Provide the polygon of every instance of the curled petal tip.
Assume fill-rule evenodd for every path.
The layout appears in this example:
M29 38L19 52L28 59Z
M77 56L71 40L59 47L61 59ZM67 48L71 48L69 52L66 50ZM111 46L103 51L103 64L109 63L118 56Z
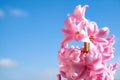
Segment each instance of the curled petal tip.
M90 5L87 5L83 6L87 9L89 6Z
M57 75L58 79L59 80L61 80L61 75L59 74Z

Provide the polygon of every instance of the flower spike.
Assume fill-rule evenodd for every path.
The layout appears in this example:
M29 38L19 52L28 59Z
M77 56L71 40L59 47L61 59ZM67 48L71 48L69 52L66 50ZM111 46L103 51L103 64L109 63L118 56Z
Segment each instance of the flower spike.
M113 48L114 40L114 35L112 34L111 36L107 37L107 36L109 33L109 29L110 28L106 27L99 29L96 22L94 22L90 21L85 18L85 11L87 10L88 6L88 5L81 7L81 5L79 5L74 9L74 13L73 14L69 14L67 19L64 22L64 28L62 28L62 32L64 33L64 36L61 42L61 46L59 51L58 54L58 58L60 66L59 69L59 74L57 75L58 79L58 80L62 80L62 77L66 78L68 80L114 80L114 78L115 72L118 66L118 63L112 64L108 64L105 62L110 60L114 57L114 53L113 55L115 49ZM66 45L71 41L76 41L84 43L84 46L82 47L74 47L74 45L70 47Z

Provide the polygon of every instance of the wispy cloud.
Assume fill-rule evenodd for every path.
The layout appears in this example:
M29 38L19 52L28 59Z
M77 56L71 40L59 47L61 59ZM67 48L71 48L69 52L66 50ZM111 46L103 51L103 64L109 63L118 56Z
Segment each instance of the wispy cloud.
M9 6L8 6L4 8L0 8L0 17L6 16L4 17L9 16L20 17L24 17L28 16L28 12L23 9L11 7Z
M58 74L58 70L56 69L47 69L43 71L40 73L41 78L43 78L45 80L52 79L58 77L56 75Z
M11 7L10 12L10 14L14 16L28 16L28 13L23 10L17 9L12 9Z
M58 70L56 69L51 68L47 69L43 69L42 71L35 72L37 73L29 71L30 72L28 72L21 76L24 76L19 79L22 80L57 80L57 78Z
M0 66L3 67L15 67L17 65L15 61L7 58L2 58L4 59L0 59Z
M0 10L0 17L4 16L4 11L2 10Z

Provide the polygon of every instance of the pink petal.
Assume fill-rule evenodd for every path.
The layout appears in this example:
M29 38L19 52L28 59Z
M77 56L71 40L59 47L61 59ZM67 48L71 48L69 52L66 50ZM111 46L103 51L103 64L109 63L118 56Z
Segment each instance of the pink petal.
M108 44L108 41L106 39L102 38L95 38L95 40L99 43L104 44Z
M63 72L67 72L68 70L69 69L70 69L68 65L60 65L60 71Z
M107 53L109 52L110 48L110 47L106 46L108 47L104 48L104 53L108 54Z
M114 39L115 35L112 34L112 35L107 38L107 40L111 41L112 40Z
M63 41L62 39L61 45L64 46L70 41L74 38L71 36L64 36Z
M61 75L59 74L57 75L58 79L59 80L61 80Z
M102 68L98 68L97 70L94 70L96 74L100 74L104 72L105 68L104 70L104 67L100 67Z
M98 56L97 59L94 60L91 65L93 65L92 69L94 70L98 70L102 68L103 68L102 61L102 57L100 56Z
M112 53L111 55L103 55L103 61L107 61L113 58L114 57Z
M71 31L68 29L64 29L63 27L62 32L63 30L64 34L68 34L69 35L73 34L73 33L72 29Z
M99 49L102 54L104 50L104 47L101 45L103 44L98 44L98 49Z
M72 62L73 60L76 64L77 63L80 61L79 55L80 57L80 53L76 52L72 53L71 56Z
M80 34L74 36L74 38L76 41L81 40L83 40L86 36L84 31L82 29L80 33Z
M77 26L79 31L81 31L84 26L85 26L86 22L85 21L81 21Z
M114 35L112 35L107 38L107 39L109 43L107 44L109 45L113 45L115 43L114 39Z
M106 27L105 27L100 30L99 31L97 35L97 37L104 37L109 33L109 29Z
M111 70L115 70L119 65L119 63L117 63L113 65L113 69Z
M68 18L64 21L64 24L67 29L72 28L76 26L75 24L70 17Z
M65 78L67 77L66 74L66 72L60 71L61 75Z
M94 32L92 33L96 34L98 31L98 27L96 22L90 22L93 24L94 28Z
M74 10L74 15L81 17L82 15L81 11L82 13L82 9L81 5L80 5L76 6L76 8Z
M84 5L82 9L82 15L84 16L86 10L89 6L88 5Z
M80 16L84 16L84 14L86 10L88 7L88 5L86 5L82 7L80 6L82 5L78 5L78 7L77 5L74 11L74 15L76 15L80 17Z
M87 32L88 36L91 35L89 36L93 36L98 32L98 28L96 23L94 22L90 22L87 26Z

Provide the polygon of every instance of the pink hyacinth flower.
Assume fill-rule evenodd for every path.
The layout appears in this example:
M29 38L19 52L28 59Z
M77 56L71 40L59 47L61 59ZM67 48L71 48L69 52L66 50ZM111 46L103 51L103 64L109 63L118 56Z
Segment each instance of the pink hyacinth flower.
M73 47L69 48L63 48L59 51L58 58L60 62L60 72L63 77L71 79L69 78L73 78L72 77L74 74L74 69L73 64L77 64L80 60L79 55L80 57L80 50L78 48L74 48Z
M62 31L64 34L64 38L62 39L60 51L58 53L59 64L60 64L59 70L59 74L57 75L58 79L59 80L63 79L61 78L63 77L67 79L68 80L114 80L114 76L116 68L118 67L118 63L117 63L113 65L107 65L106 62L114 57L113 53L114 51L113 45L115 41L114 40L114 35L112 35L108 37L105 37L108 35L109 31L110 30L106 27L99 29L98 28L97 24L94 22L88 21L85 17L85 12L88 7L88 5L86 5L82 7L79 4L75 9L73 14L69 14L68 16L70 16L65 20L64 25L65 26L62 30ZM72 40L85 42L84 43L84 47L78 48L80 47L75 47L73 46L69 48L69 47L65 45L72 41Z
M114 80L114 76L116 68L118 67L118 63L113 64L115 65L109 64L111 65L105 65L105 69L102 74L98 74L97 77L97 79L95 80Z
M92 80L92 78L95 79L96 74L98 74L102 73L102 72L104 69L104 67L102 63L102 58L99 54L97 57L96 51L92 51L92 53L84 54L83 53L81 50L83 49L75 48L62 48L59 52L58 56L60 63L60 71L61 75L69 80L75 80L73 79L77 80L81 79ZM91 51L92 50L88 51L91 52Z
M96 74L101 74L104 70L104 65L102 63L102 57L99 55L95 57L95 55L92 55L89 53L84 55L87 55L83 58L86 59L82 62L80 62L78 67L77 71L79 75L77 78L79 80L81 79L86 80L95 80L96 79L95 75L96 77Z
M80 6L82 5L80 5L76 6L76 8L74 9L74 13L72 14L68 14L68 16L72 17L75 21L80 22L83 20L85 20L85 16L84 18L85 14L85 12L88 7L88 5L86 5L82 7Z
M64 24L65 26L62 30L64 33L64 37L62 41L62 45L64 45L68 43L68 42L72 40L76 40L76 41L84 39L86 35L85 34L84 30L82 28L84 27L85 23L86 22L82 22L78 24L76 24L69 16L69 18L65 20Z
M103 44L101 47L100 45L98 46L99 50L99 53L101 53L103 61L103 63L104 63L109 60L113 58L114 57L114 53L113 55L115 49L113 48L114 40L114 35L109 36L106 40L108 41L108 44Z
M109 33L109 29L106 27L103 28L99 30L96 23L95 22L91 22L87 25L86 29L87 27L87 34L91 42L96 45L98 43L107 44L108 42L105 38L105 36Z
M89 22L89 23L86 28L87 31L87 35L92 45L93 44L96 46L94 47L99 47L99 50L102 51L103 51L103 45L107 45L108 44L108 40L105 38L109 32L109 29L106 27L103 28L99 30L97 24L94 22Z

